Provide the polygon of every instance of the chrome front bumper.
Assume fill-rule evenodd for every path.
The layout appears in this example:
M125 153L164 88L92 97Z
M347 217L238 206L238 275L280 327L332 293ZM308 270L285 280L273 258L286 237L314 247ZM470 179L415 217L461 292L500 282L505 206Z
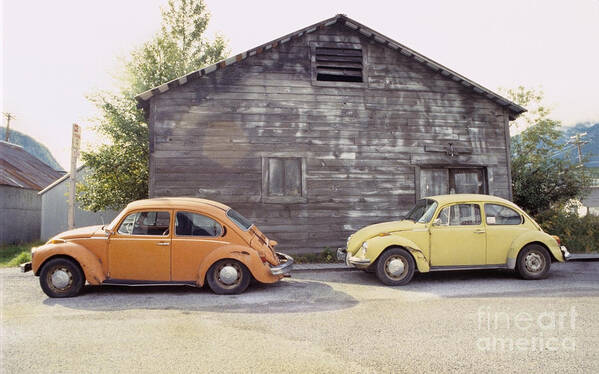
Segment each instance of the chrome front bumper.
M337 260L344 261L347 266L353 266L362 269L367 267L371 264L371 260L368 259L349 256L345 248L337 248Z
M289 274L292 268L294 261L292 257L282 253L278 252L276 252L276 254L280 261L280 265L272 267L270 267L271 274L276 275L284 275Z
M26 262L28 263L24 263L20 265L19 265L21 272L27 272L32 270L32 263L30 262Z

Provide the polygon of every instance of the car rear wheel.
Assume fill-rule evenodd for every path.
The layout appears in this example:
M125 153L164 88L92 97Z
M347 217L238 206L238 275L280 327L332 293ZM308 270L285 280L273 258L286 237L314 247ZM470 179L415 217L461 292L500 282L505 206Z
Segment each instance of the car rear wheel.
M398 286L407 284L412 278L414 274L415 266L414 260L407 250L400 248L393 248L387 250L381 254L377 262L376 269L376 274L380 281L385 284L391 286Z
M78 294L82 289L85 283L85 277L79 265L73 261L65 258L57 258L50 260L44 264L40 272L40 284L42 289L49 297L58 298L72 297Z
M211 266L207 274L207 282L212 291L217 294L239 294L246 290L251 280L251 275L247 268L243 264L236 260L230 259L225 259L217 262Z
M550 269L551 261L550 255L543 246L536 244L530 244L523 248L519 253L516 264L516 269L518 273L522 278L531 280L536 279L542 279L546 277Z

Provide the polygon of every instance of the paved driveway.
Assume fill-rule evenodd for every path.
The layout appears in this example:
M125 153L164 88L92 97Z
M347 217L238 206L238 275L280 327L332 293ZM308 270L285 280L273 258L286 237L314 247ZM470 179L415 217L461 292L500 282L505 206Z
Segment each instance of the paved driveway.
M275 285L252 285L245 294L236 296L216 296L208 290L180 287L86 287L83 295L72 299L49 299L42 293L36 277L10 269L0 270L2 295L2 370L7 373L28 372L108 372L151 372L164 373L187 372L360 372L559 372L599 373L599 263L570 263L553 265L549 278L542 281L523 281L504 271L417 274L409 285L398 288L383 287L373 275L358 271L324 272L299 272Z

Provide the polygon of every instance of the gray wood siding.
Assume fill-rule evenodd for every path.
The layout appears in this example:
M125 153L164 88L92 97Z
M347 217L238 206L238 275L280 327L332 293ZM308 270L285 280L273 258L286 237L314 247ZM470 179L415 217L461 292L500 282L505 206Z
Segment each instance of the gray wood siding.
M399 219L416 200L418 168L433 165L483 166L487 168L489 194L510 198L510 185L506 136L508 113L504 108L454 81L403 55L341 25L334 25L283 44L152 98L150 104L151 159L150 196L193 196L217 200L230 205L252 220L270 237L278 241L280 249L294 253L343 246L349 234L367 224ZM338 42L360 44L365 57L364 83L355 84L313 82L310 45L315 42ZM305 157L306 203L263 203L262 158L274 155L278 157ZM449 143L472 151L451 157L444 153L426 151L425 146L447 147Z

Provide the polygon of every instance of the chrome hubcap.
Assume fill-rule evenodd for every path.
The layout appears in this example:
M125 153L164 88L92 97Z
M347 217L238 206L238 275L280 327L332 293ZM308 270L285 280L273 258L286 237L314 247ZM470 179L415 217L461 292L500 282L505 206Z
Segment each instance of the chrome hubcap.
M71 275L69 271L63 268L59 268L54 271L51 276L51 281L53 286L58 289L64 289L69 286L69 285L71 281Z
M388 262L387 266L387 270L389 274L395 277L400 276L403 272L405 267L403 262L399 259L395 258Z
M228 265L222 268L219 273L219 277L220 281L226 285L230 285L236 282L238 278L238 272L236 268L232 266Z
M406 276L407 272L407 264L405 259L400 256L397 255L390 257L386 260L384 269L387 276L392 279L397 281L402 279Z
M538 272L542 270L543 269L544 261L541 255L537 253L533 252L527 255L525 259L525 265L527 270L531 272Z

